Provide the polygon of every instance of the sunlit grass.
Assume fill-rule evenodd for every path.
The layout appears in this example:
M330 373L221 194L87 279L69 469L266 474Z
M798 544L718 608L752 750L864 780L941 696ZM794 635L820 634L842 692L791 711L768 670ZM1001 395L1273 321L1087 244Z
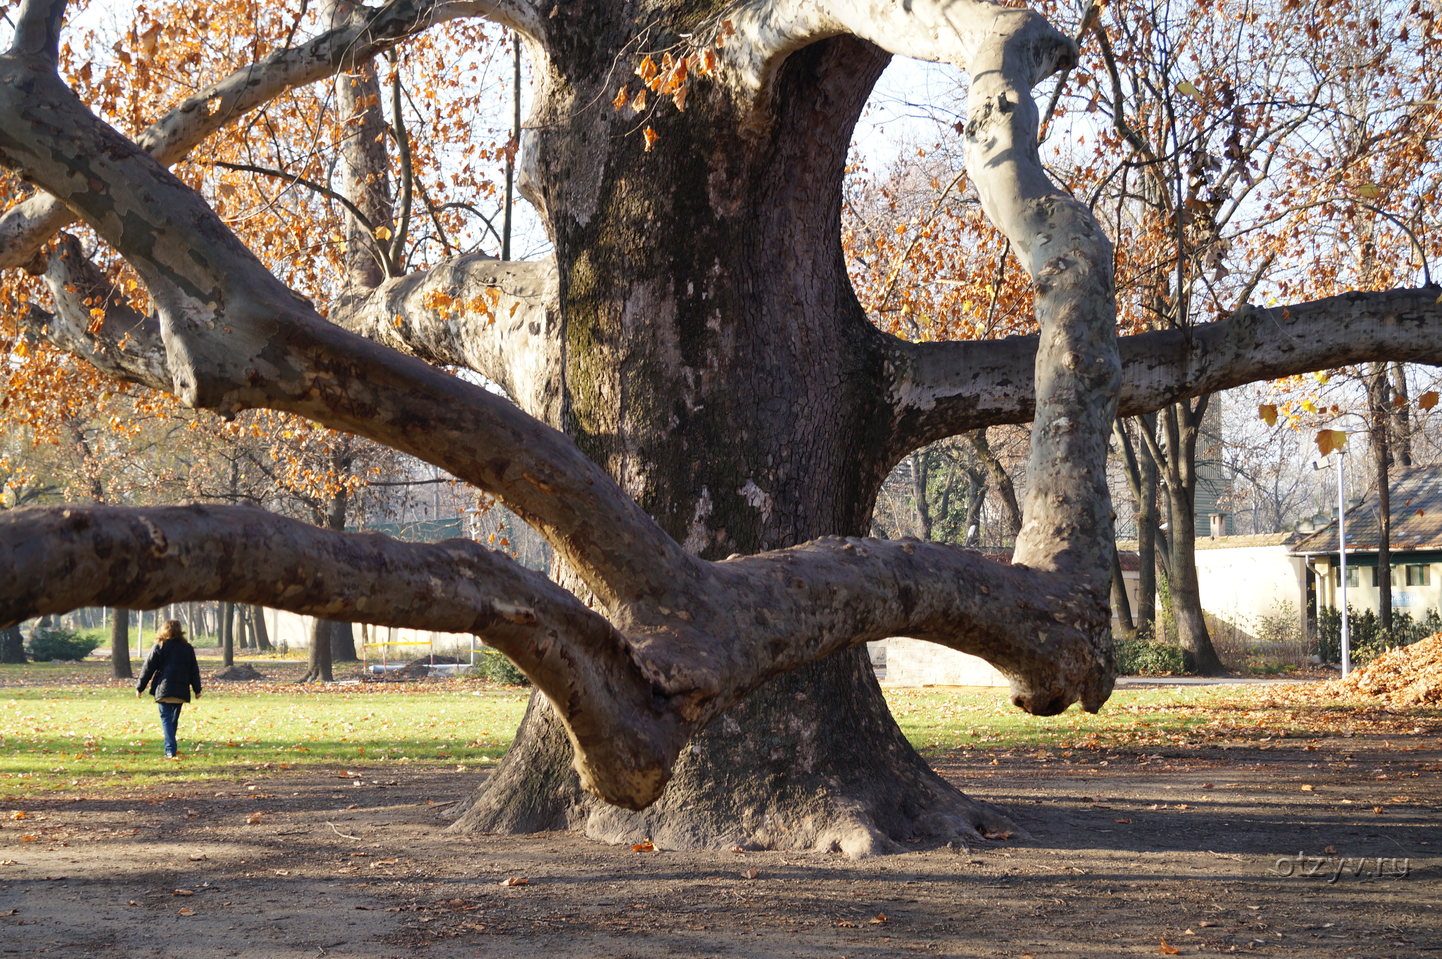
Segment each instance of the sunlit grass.
M239 779L264 763L282 767L394 764L484 766L503 754L523 711L527 693L521 690L486 688L477 682L347 686L241 685L208 689L206 696L184 708L180 726L181 762L163 760L158 711L151 697L136 698L131 686L66 685L0 688L0 797L14 797L48 791L133 786L138 784L206 779Z

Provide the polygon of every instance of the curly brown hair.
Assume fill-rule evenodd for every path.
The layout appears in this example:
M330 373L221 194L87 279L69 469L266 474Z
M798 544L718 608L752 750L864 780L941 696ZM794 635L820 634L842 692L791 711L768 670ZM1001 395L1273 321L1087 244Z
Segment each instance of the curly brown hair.
M163 643L175 639L185 640L185 637L182 625L179 620L167 620L160 628L156 635L156 642Z

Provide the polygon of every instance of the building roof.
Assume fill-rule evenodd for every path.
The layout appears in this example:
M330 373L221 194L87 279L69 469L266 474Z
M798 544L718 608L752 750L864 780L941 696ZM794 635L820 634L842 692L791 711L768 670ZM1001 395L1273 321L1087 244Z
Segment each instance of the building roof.
M1282 546L1290 545L1300 535L1294 532L1235 535L1213 537L1201 535L1196 537L1195 545L1197 550Z
M1391 536L1389 549L1400 552L1442 550L1442 468L1433 467L1394 468L1390 497ZM1374 497L1348 509L1345 515L1346 552L1376 552L1380 537L1379 511ZM1294 554L1326 554L1339 552L1336 520L1301 539L1291 548Z

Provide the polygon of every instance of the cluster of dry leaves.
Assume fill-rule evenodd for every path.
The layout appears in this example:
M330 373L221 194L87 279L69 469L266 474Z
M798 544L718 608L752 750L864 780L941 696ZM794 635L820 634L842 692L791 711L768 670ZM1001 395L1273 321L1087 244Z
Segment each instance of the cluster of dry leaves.
M1333 692L1359 693L1378 698L1393 706L1442 706L1442 633L1437 633L1412 645L1391 650L1380 656L1366 667L1353 672L1348 677L1325 684Z

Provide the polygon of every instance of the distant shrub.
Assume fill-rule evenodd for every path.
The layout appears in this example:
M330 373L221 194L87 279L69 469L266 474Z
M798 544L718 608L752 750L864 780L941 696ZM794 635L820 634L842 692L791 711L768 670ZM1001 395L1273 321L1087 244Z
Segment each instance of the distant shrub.
M1163 675L1183 672L1185 667L1182 651L1176 645L1140 638L1116 640L1113 650L1116 662L1116 670L1119 675Z
M529 686L531 681L507 658L502 654L488 652L480 657L476 671L484 678L497 684L515 686Z
M38 662L83 660L105 641L95 636L84 636L74 631L56 627L38 627L32 635L28 647L32 659Z
M1349 604L1349 636L1353 662L1357 665L1365 664L1387 649L1408 646L1442 630L1442 616L1434 609L1430 609L1416 621L1409 613L1393 609L1391 633L1382 631L1378 615L1370 609L1359 613ZM1335 607L1326 607L1319 611L1317 622L1317 654L1323 663L1340 663L1341 615Z

